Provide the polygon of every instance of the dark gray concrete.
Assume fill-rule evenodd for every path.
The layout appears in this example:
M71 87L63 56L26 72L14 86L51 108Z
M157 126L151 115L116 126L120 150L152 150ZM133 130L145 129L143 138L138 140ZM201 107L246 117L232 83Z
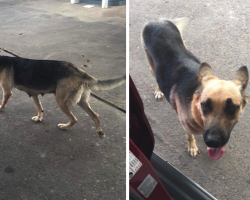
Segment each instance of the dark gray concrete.
M106 138L102 140L96 135L94 125L89 116L79 107L73 108L73 112L78 119L78 123L66 131L62 131L57 128L58 123L67 122L67 118L61 111L55 102L54 95L46 95L40 98L44 108L44 120L40 123L35 123L30 119L37 114L33 101L24 93L15 89L6 109L0 113L0 133L1 137L0 144L0 200L37 200L46 199L55 200L62 199L97 200L101 199L110 200L125 199L125 152L126 134L125 125L126 119L125 114L91 97L90 104L95 111L99 114L103 130L106 134ZM99 6L92 9L83 8L83 4L70 5L68 1L53 1L0 1L0 47L25 57L37 59L54 59L70 61L94 76L103 79L125 74L125 6L107 9L103 11ZM116 89L104 92L94 92L98 95L125 109L125 85ZM7 55L2 50L0 55ZM2 92L0 92L0 98L2 98Z
M166 18L189 17L191 20L189 25L184 31L183 37L187 48L200 58L200 60L208 62L219 77L228 79L233 77L234 72L242 65L246 65L250 68L249 44L250 42L250 8L247 2L241 1L191 1L171 0L163 1L159 0L151 1L135 0L130 2L130 72L142 98L147 116L149 120L156 138L156 143L155 152L171 163L187 176L191 178L212 194L219 199L250 199L250 171L249 167L250 161L249 153L250 137L249 127L250 111L250 107L248 103L241 119L232 132L230 140L226 146L226 150L222 158L217 161L213 161L208 157L206 147L203 141L202 137L196 136L197 144L200 152L195 159L188 155L186 137L178 118L165 99L158 102L154 99L154 92L156 83L149 70L149 66L141 46L140 37L140 33L144 23L150 20L160 18ZM250 87L246 92L249 94Z

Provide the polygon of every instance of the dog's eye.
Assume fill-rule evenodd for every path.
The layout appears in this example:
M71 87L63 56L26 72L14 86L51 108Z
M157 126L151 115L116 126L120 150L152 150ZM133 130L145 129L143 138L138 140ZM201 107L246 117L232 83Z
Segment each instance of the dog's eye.
M225 113L230 116L234 116L236 112L237 112L240 107L239 105L234 104L231 98L228 98L226 102L225 109Z
M211 112L212 110L211 103L209 102L202 102L201 105L202 109L204 114L207 114Z
M229 107L229 109L231 112L235 112L237 108L235 107L237 106L233 105Z
M226 111L228 111L226 113L230 115L234 115L239 108L239 106L235 105L232 105L228 106L228 107Z

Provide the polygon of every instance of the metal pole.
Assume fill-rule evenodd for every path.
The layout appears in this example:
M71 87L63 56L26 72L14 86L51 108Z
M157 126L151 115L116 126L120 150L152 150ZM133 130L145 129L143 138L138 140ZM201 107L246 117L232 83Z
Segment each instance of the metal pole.
M102 0L102 8L108 8L108 0Z

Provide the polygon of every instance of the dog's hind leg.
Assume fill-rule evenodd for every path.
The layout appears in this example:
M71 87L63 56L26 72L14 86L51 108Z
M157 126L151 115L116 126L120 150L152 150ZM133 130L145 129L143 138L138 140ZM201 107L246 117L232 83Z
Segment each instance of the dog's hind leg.
M87 96L86 93L84 93L81 98L78 104L91 118L94 122L96 127L96 131L98 134L100 138L106 137L105 136L105 135L102 130L100 125L99 116L99 115L92 110L88 102L88 98L89 94Z
M10 84L7 83L5 84L0 85L2 86L3 95L2 100L2 102L0 106L0 110L4 109L6 106L8 100L12 94L12 89L10 85Z
M189 153L192 157L196 157L197 153L198 153L198 149L196 143L196 141L193 135L194 134L188 133L187 132L188 146L188 151Z
M61 124L63 123L58 124L58 127L61 129L67 129L75 124L77 121L76 117L74 116L69 107L69 106L60 100L57 100L57 102L61 110L68 116L69 120L70 121L66 124Z
M145 46L144 47L144 48L148 61L150 65L150 70L153 76L155 77L155 66L153 60ZM157 87L154 93L155 97L155 99L159 100L160 99L165 95L161 92L161 91L158 85L157 86Z
M41 104L40 100L39 100L37 95L31 97L33 98L33 99L36 107L38 111L38 115L33 117L32 118L33 121L36 122L41 122L43 118L43 108Z
M56 92L56 100L60 108L67 116L69 118L69 122L66 124L61 124L63 123L58 124L58 127L61 129L67 129L75 124L77 121L76 117L73 114L70 109L70 107L72 104L68 96L69 95L71 94L66 94L62 91L58 90Z

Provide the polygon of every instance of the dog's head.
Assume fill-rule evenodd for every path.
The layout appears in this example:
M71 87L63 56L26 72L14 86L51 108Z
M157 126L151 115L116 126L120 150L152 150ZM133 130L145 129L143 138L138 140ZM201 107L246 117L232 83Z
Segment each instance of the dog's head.
M198 72L198 77L199 89L197 92L198 96L196 106L200 114L204 129L203 133L203 137L208 149L209 156L214 159L219 159L222 155L225 149L225 146L228 141L230 137L230 133L240 117L247 102L247 98L244 93L247 86L249 76L247 68L244 66L238 69L235 76L233 80L225 81L227 80L221 80L217 77L213 75L211 67L206 63L202 63Z

